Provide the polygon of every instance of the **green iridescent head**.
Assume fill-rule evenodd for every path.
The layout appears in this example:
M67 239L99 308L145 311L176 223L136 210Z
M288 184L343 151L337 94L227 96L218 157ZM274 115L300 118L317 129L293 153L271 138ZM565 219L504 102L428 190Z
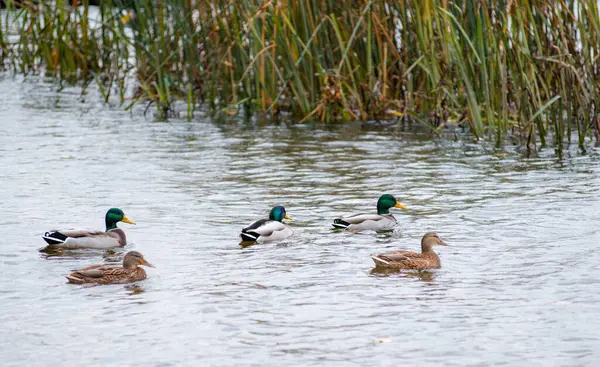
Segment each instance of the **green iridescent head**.
M389 209L393 207L399 208L404 210L408 210L404 205L397 201L397 199L393 195L387 194L383 194L379 199L377 203L377 210L378 214L383 215L389 214Z
M126 217L124 213L121 209L117 208L112 208L107 211L105 218L106 231L117 228L117 222L123 222L131 224L136 224L135 222Z
M269 216L269 219L277 221L282 222L283 219L286 219L291 220L292 218L286 214L286 209L282 206L276 206L271 209Z

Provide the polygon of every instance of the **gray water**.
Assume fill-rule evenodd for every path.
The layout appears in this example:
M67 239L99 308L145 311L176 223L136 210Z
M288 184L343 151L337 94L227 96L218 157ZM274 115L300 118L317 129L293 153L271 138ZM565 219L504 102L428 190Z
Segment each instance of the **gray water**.
M82 97L79 90L0 76L0 138L1 230L0 263L0 361L3 366L109 365L164 366L189 365L348 365L526 365L591 366L600 361L600 252L599 152L590 149L585 155L572 148L559 157L550 149L529 157L511 146L499 151L466 135L440 139L421 129L352 124L334 126L246 123L235 119L213 124L207 120L159 122L100 103L93 93ZM99 251L43 252L42 232L56 228L102 228L105 211L114 206L122 208L137 225L121 224L131 243L114 254ZM74 269L97 263L118 261L129 248L139 250L157 268L148 270L148 279L137 284L88 287L67 284L64 276ZM433 229L451 246L438 249L443 268L425 273L373 273L372 253L395 249L418 250L422 234ZM400 225L392 234L352 234L330 230L331 220L340 213L373 212L378 195L391 192L411 210L395 213ZM239 246L239 229L266 214L274 204L286 205L295 235L285 242L244 247Z

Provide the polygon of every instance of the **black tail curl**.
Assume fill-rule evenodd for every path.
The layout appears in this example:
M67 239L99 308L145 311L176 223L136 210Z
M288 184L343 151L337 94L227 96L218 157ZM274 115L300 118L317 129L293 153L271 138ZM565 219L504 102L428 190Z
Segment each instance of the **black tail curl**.
M64 243L66 241L68 237L61 233L57 231L55 232L47 232L42 236L44 240L49 244L47 245L56 245Z
M255 241L261 236L258 233L251 231L242 230L241 235L242 240L245 241Z
M344 229L348 227L351 223L349 223L343 220L338 218L339 219L334 219L333 225L335 228L339 228Z

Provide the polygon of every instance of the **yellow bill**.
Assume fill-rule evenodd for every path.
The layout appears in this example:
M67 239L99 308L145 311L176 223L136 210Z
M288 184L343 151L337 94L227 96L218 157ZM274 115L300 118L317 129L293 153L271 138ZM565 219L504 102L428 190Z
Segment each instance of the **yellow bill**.
M398 208L405 210L408 210L408 208L399 202L396 202L395 207Z
M127 223L135 225L136 223L125 216L124 215L121 221Z

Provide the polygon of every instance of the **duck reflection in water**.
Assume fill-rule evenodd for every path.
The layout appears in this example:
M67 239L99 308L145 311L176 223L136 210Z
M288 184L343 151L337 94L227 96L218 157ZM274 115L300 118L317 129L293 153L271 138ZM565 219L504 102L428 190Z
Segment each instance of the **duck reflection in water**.
M244 248L249 247L256 244L258 242L254 241L241 241L239 244L240 246Z
M128 292L129 295L135 295L140 294L145 292L145 289L141 286L137 284L129 284L131 285L126 285L125 288Z
M370 275L382 277L395 276L406 278L417 278L422 281L427 282L431 282L435 280L436 272L432 271L423 270L419 271L408 271L399 269L387 268L375 267L370 271Z
M101 256L106 263L112 263L117 264L123 261L124 252L119 250L109 249L104 251L93 249L67 249L49 246L39 249L42 258L49 260L74 259L74 260L91 259Z

